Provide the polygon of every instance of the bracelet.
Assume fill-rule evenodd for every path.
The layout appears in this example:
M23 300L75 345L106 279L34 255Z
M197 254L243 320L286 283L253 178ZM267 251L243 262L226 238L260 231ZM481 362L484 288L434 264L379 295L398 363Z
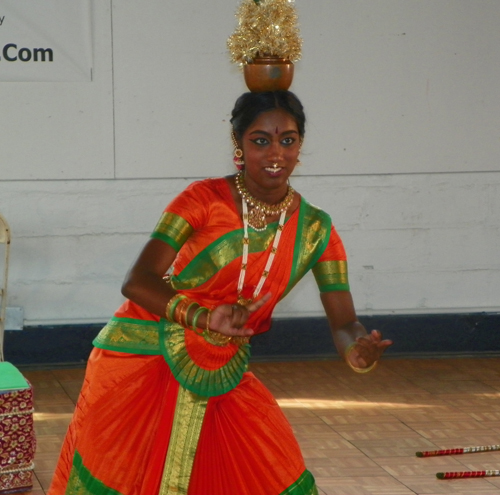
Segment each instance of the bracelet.
M213 311L209 309L207 315L206 322L206 326L205 328L206 332L210 332L210 319L212 312Z
M216 331L210 330L210 318L213 310L209 310L207 314L206 327L203 335L206 341L213 345L220 346L225 346L233 341L233 336L228 336Z
M199 335L203 335L204 331L203 329L199 329L197 326L197 322L199 317L202 313L206 311L208 317L208 312L209 312L208 308L201 306L197 308L193 316L191 327L192 330Z
M184 323L183 325L180 321L179 323L186 328L188 328L189 327L188 322L188 317L190 309L194 306L198 306L199 308L199 304L196 302L192 301L187 307L184 312L182 316L184 321Z
M174 323L173 314L177 305L181 300L186 298L187 297L183 295L178 293L172 297L168 302L165 309L165 315L167 320Z
M187 298L183 299L180 303L176 305L174 312L174 316L173 318L174 322L176 322L180 325L185 327L186 325L184 322L185 317L185 313L187 309L193 302L192 300Z
M203 336L207 342L213 345L220 346L225 346L230 343L232 343L234 337L225 335L216 331L209 330L205 330Z
M352 342L346 349L344 356L347 363L350 368L357 373L367 373L373 370L377 365L378 361L374 361L370 366L364 368L360 368L353 365L352 364L349 359L349 355L357 344L357 342Z

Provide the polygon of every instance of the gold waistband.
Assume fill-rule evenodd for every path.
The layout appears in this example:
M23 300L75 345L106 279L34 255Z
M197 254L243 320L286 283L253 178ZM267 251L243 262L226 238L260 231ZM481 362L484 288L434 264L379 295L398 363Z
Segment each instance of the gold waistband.
M214 345L220 346L224 346L230 344L234 344L239 346L250 343L250 337L232 336L228 336L215 331L210 330L204 332L204 337L206 341Z

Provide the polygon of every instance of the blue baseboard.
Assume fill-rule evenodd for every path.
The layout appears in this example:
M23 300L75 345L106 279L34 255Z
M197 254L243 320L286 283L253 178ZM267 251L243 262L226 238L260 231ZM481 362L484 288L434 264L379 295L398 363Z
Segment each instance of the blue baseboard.
M464 314L392 315L363 316L359 318L368 330L375 328L381 331L385 338L393 339L394 344L387 352L387 357L402 357L484 355L500 354L500 313L472 313ZM6 331L4 346L5 360L19 366L73 366L84 365L92 348L92 341L104 324L93 324L25 327L24 331ZM333 345L326 317L314 318L281 318L274 321L270 331L254 338L252 342L252 356L255 361L339 358Z
M368 331L372 329L380 330L385 338L393 340L394 344L386 352L386 357L459 356L457 355L500 354L500 313L472 313L468 314L388 315L366 316L358 317ZM316 318L280 319L274 321L271 331L253 339L253 356L259 359L279 359L287 357L298 358L326 358L338 355L334 347L326 318Z

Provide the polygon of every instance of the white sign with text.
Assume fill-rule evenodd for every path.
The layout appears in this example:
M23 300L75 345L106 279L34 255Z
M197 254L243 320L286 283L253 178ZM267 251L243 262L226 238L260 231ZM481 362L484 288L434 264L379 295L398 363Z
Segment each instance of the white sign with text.
M91 0L0 0L0 82L53 82L92 81L92 71Z

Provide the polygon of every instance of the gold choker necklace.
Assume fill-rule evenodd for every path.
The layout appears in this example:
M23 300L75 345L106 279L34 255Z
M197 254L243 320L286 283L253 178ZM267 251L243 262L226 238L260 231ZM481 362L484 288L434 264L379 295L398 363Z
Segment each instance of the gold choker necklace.
M294 195L294 189L289 185L285 198L279 203L272 205L259 200L251 195L245 185L243 174L244 173L240 172L236 175L236 179L235 181L237 190L244 202L252 207L251 211L248 214L248 223L255 231L264 231L267 227L266 216L274 216L281 213L286 212L292 203Z

